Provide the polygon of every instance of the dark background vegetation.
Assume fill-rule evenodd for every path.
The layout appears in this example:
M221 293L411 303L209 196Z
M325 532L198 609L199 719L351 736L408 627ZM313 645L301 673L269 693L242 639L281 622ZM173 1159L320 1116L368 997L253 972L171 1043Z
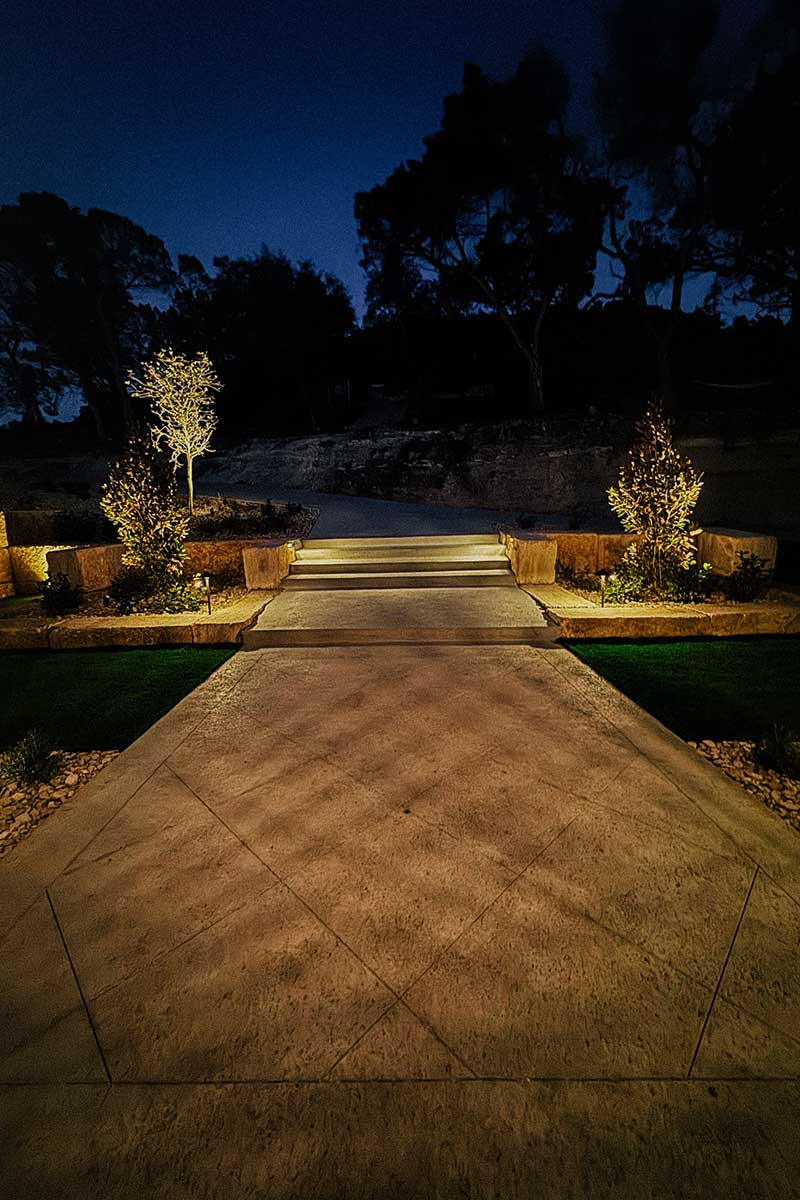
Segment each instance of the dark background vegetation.
M225 386L219 406L221 445L254 435L299 434L384 423L414 427L568 415L575 412L638 414L651 391L660 391L683 425L711 410L714 434L736 427L736 413L751 414L761 433L782 429L796 418L800 358L800 194L796 146L800 140L799 52L797 4L776 0L754 10L742 5L734 37L722 35L716 0L625 0L604 6L606 40L591 64L592 86L580 79L589 128L572 129L575 62L535 44L501 77L467 63L461 89L445 98L441 126L423 140L424 152L355 196L354 211L366 280L366 306L361 326L344 284L327 272L268 248L248 257L217 256L209 269L194 255L171 256L160 237L124 216L92 207L83 211L49 192L28 192L0 208L0 409L11 421L1 433L0 450L75 450L118 443L139 415L124 383L128 370L163 345L208 352ZM74 422L47 424L71 407L80 409ZM688 312L690 294L703 302Z

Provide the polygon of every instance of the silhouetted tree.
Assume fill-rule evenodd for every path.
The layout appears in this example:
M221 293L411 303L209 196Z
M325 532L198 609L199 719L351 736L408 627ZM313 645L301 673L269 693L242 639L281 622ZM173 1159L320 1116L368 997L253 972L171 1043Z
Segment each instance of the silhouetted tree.
M671 352L687 279L706 268L705 254L710 230L710 193L713 127L709 106L714 92L704 67L704 55L712 43L718 24L719 0L619 0L608 19L608 61L596 88L597 105L605 138L605 160L611 184L625 183L610 210L605 252L619 264L621 275L616 295L637 304L655 341L661 394L667 396L672 392ZM653 293L665 288L669 299L665 309L652 306Z
M356 196L355 207L372 315L388 310L396 315L424 300L439 311L491 312L503 323L527 366L530 409L540 411L544 403L540 342L545 314L556 299L576 304L591 291L596 256L604 221L606 187L586 172L574 141L565 134L564 119L570 89L562 67L543 50L529 54L509 81L493 82L473 64L465 65L463 90L446 98L440 131L424 139L424 156L398 167L384 183Z
M118 435L131 420L130 398L124 384L126 369L148 349L142 340L155 329L154 310L137 305L134 298L144 290L168 291L174 281L174 268L162 242L128 219L96 208L84 214L53 194L22 194L17 204L0 207L0 281L15 279L18 285L5 293L10 302L10 319L25 331L26 344L36 347L43 361L52 363L75 378L92 413L99 438Z
M753 87L745 92L721 126L714 150L713 216L717 232L710 249L709 266L718 272L718 293L754 304L761 312L787 318L796 343L800 345L800 168L796 147L800 139L800 54L796 27L792 42L786 29L786 52L777 64L771 55L760 63Z
M283 255L264 249L254 258L215 258L215 274L209 275L195 259L180 258L181 275L172 309L165 314L165 327L174 343L191 352L206 349L226 389L222 424L227 431L262 432L279 428L316 429L323 419L328 390L325 360L332 339L348 333L356 326L352 304L340 280L316 269L309 261L294 265Z

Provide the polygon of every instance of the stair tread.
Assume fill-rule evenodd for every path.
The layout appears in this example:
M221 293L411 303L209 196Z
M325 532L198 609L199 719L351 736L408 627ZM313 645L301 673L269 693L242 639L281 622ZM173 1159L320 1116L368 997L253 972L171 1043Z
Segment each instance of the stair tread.
M483 572L445 569L433 572L400 571L390 572L310 572L287 577L297 579L335 579L346 578L361 579L373 577L388 578L405 577L413 579L422 575L436 574L450 576L465 576L472 577L479 573L494 576L501 575L505 576L510 574L510 568L488 568Z
M432 555L421 555L413 557L395 557L362 559L352 558L343 559L325 558L304 558L300 552L295 560L298 565L309 565L324 566L333 565L350 566L354 563L385 564L395 564L400 565L418 562L440 564L469 562L484 563L505 562L509 561L504 554L471 556L467 555L436 557Z

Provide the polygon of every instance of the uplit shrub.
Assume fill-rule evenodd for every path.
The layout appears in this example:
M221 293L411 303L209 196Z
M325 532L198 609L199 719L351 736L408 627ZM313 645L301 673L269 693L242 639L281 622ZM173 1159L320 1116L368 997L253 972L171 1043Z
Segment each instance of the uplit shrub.
M48 782L59 769L62 759L61 754L53 749L52 742L41 729L34 728L0 757L0 771L19 786Z
M184 578L166 575L159 579L137 567L130 567L113 581L107 593L109 603L114 611L121 614L176 613L200 610L202 597L192 582Z
M740 551L737 554L737 566L726 582L726 588L729 598L737 602L749 602L764 598L768 592L772 583L772 572L766 560L752 553Z
M612 604L622 604L643 599L647 586L647 569L641 558L637 543L632 543L627 549L622 559L608 578L605 591L605 602Z
M49 616L61 616L77 611L81 604L83 597L81 589L72 585L67 575L59 572L53 575L48 574L47 578L40 585L43 612Z
M123 564L137 568L157 579L182 577L185 566L185 545L189 528L189 513L179 502L174 473L170 465L158 455L149 437L138 435L132 437L123 455L111 468L108 480L102 488L100 502L102 509L116 528L124 547Z
M189 512L179 502L174 473L170 465L159 456L149 438L137 435L131 439L123 457L112 466L107 483L102 488L100 502L103 510L116 527L124 547L123 562L128 569L114 581L108 594L112 606L119 612L175 612L196 610L200 603L196 592L185 578L186 563L185 546L189 529Z
M711 592L712 582L712 567L710 563L693 562L685 566L678 566L668 570L665 581L665 594L668 599L680 603L697 603L707 598Z
M636 427L637 436L626 464L621 469L617 485L608 490L609 500L625 531L640 535L640 542L630 561L632 578L643 575L644 585L661 593L676 570L689 568L696 562L696 550L693 540L692 517L702 486L702 477L675 447L669 422L664 414L660 400L653 398ZM628 558L628 553L616 573L619 582L621 569Z

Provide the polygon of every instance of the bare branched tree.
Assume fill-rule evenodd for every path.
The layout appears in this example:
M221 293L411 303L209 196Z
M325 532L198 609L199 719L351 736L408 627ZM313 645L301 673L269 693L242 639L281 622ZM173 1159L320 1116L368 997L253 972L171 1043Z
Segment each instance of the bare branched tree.
M181 459L185 459L190 513L194 511L193 461L207 451L218 420L214 412L214 393L220 391L222 386L206 353L200 351L193 359L167 348L158 352L153 359L143 365L141 381L132 372L127 380L132 396L149 400L157 423L151 428L155 445L167 444L173 464L177 467Z

